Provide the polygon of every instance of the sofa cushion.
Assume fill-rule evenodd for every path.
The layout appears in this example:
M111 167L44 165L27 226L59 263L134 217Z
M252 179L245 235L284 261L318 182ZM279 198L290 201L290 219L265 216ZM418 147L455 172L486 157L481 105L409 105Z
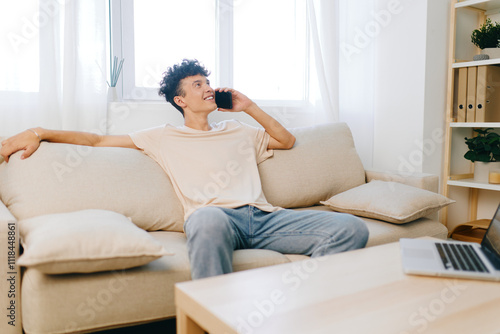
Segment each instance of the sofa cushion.
M365 172L361 161L356 151L350 130L345 123L333 123L309 127L290 129L297 139L293 148L289 150L275 150L274 157L263 162L259 166L263 189L266 198L271 204L287 208L304 207L314 205L329 198L334 195L350 189L365 183Z
M184 233L165 231L147 232L167 250L175 255L162 257L143 266L127 270L111 271L92 274L45 275L29 267L24 274L22 284L22 299L23 325L26 333L73 333L100 330L118 325L124 325L175 317L174 283L191 280L186 241ZM234 251L233 265L234 271L290 262L285 255L267 250L246 249Z
M320 202L336 211L353 214L359 216L378 219L397 224L403 224L431 214L448 205L455 202L439 194L427 190L421 189L396 182L388 182L375 180L332 197L326 201Z
M366 218L362 218L366 225L369 231L369 238L366 247L371 247L385 244L393 242L398 242L402 238L417 238L426 236L444 240L447 238L448 230L445 225L442 224L438 221L424 217L405 224L391 224L381 220Z
M24 219L47 214L68 212L87 209L101 209L114 211L131 218L135 224L146 230L163 230L182 231L184 221L182 208L169 179L159 165L139 151L131 149L117 148L90 147L42 142L38 150L28 159L20 160L21 151L12 155L7 163L0 164L0 197L16 218Z
M36 268L42 272L49 274L84 273L125 269L143 265L165 255L173 255L164 250L163 246L146 232L133 224L129 219L122 215L114 212L102 210L84 210L75 212L40 216L19 221L21 242L25 252L18 258L18 265Z
M398 242L400 238L414 238L426 236L442 239L446 239L448 234L448 228L438 221L426 217L417 219L411 222L404 224L393 224L383 221L375 219L360 217L365 223L369 231L369 238L366 247L370 247L393 242ZM326 206L319 205L313 207L297 209L295 210L305 210L328 211L332 210ZM292 261L303 259L301 255L296 255L294 256L286 255Z

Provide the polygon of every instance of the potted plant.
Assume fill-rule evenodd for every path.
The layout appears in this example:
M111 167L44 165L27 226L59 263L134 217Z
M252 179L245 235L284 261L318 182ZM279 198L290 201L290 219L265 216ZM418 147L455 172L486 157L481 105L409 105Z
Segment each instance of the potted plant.
M465 153L464 157L474 163L474 181L486 183L488 182L489 171L495 169L500 169L500 134L493 132L494 128L487 128L485 129L473 129L477 132L477 136L470 138L465 137L465 142L469 150Z
M471 40L474 45L481 49L481 55L474 56L474 60L479 60L493 58L500 58L500 50L499 46L500 34L500 25L498 22L492 23L491 19L488 18L480 28L473 31L471 36Z
M121 59L118 63L118 57L115 56L112 63L110 67L110 80L111 81L107 82L109 87L108 90L108 102L113 102L120 101L119 95L116 86L118 82L119 77L122 70L124 59Z

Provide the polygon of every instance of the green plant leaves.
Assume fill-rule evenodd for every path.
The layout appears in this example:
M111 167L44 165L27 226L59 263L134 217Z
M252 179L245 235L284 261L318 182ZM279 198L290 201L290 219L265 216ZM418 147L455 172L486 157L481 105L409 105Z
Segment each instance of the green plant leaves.
M469 150L465 153L464 158L473 162L477 161L486 162L491 162L500 161L500 135L494 132L492 132L494 128L488 128L486 129L475 129L473 130L479 134L477 136L470 138L465 137L465 142Z
M500 25L498 22L492 23L489 17L485 22L480 28L473 31L471 37L472 43L481 49L490 48L495 48L499 47L500 33Z

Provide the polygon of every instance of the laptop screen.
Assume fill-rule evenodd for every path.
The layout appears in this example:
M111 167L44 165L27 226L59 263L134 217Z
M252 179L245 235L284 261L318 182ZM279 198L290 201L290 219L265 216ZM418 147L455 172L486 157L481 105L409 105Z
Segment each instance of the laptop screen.
M492 219L488 229L483 239L481 244L482 248L486 251L487 255L497 267L500 263L500 204L497 209L495 214Z

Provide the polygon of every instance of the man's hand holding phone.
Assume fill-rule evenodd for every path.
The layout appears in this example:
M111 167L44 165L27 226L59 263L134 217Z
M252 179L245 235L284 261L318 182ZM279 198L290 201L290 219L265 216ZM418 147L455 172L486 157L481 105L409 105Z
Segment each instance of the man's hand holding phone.
M217 88L215 91L215 101L219 110L229 112L236 112L245 111L255 103L243 94L233 89L227 88Z

